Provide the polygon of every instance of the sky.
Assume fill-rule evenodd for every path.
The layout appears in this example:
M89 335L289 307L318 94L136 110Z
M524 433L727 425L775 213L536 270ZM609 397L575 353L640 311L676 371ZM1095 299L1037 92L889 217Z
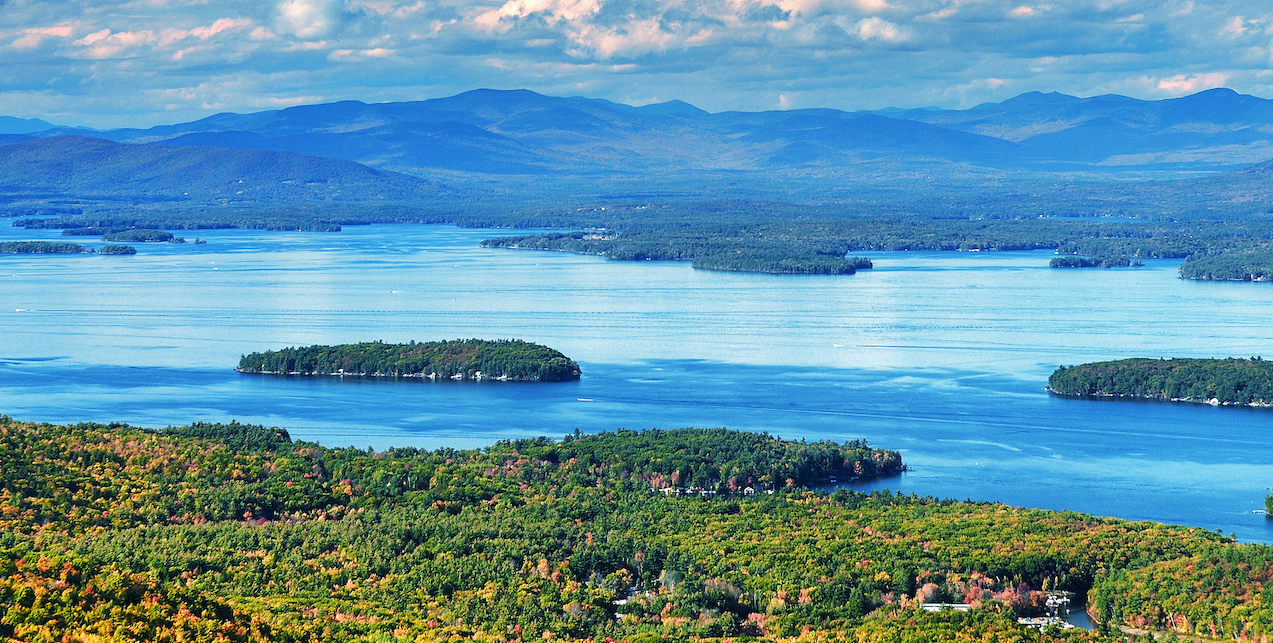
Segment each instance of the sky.
M442 97L477 88L528 89L551 95L596 97L636 105L680 99L712 112L827 107L846 110L933 106L959 109L1039 90L1086 96L1114 93L1145 99L1169 98L1221 86L1263 97L1273 97L1273 2L1224 0L735 0L255 0L246 2L207 0L0 0L0 114L92 127L139 127L192 120L220 112L249 112L336 100L403 101Z

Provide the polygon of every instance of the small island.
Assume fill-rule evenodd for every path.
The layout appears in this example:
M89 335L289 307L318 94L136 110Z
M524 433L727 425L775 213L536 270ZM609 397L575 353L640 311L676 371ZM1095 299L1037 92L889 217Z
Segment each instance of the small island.
M126 245L104 245L95 251L78 244L38 241L25 241L23 242L8 242L0 243L0 254L78 254L95 253L105 255L135 255L137 250L133 247Z
M1048 265L1052 268L1107 268L1132 266L1137 268L1144 265L1139 259L1134 260L1124 255L1083 256L1079 255L1062 255L1053 258Z
M1217 406L1273 407L1273 363L1258 357L1220 359L1147 359L1141 358L1091 363L1070 367L1060 367L1049 377L1048 390L1054 394L1072 397L1111 397L1211 404Z
M124 242L162 242L185 243L185 239L164 231L144 228L110 227L83 227L63 229L61 233L64 236L101 236L103 241Z
M327 346L296 347L250 354L242 357L237 370L242 373L306 376L378 377L393 378L423 378L433 380L483 380L548 382L580 380L580 370L577 363L554 349L520 340L469 340L397 344L373 342Z

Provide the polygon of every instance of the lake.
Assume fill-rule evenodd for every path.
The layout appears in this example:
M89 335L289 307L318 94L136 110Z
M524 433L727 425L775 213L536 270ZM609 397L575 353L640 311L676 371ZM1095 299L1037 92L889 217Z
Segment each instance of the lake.
M351 226L339 233L190 231L207 244L143 244L136 256L0 256L0 323L0 411L18 419L56 422L119 421L150 427L229 419L285 427L296 437L334 446L482 446L499 439L644 427L724 426L810 440L866 438L873 446L899 449L912 471L860 487L1195 525L1252 541L1273 542L1273 524L1255 513L1273 479L1273 465L1260 456L1273 448L1273 411L1159 403L1059 399L1042 390L1057 365L1129 357L1212 357L1272 355L1273 285L1180 281L1174 261L1151 261L1137 269L1049 270L1049 253L867 253L877 268L849 276L780 276L697 271L684 262L619 262L559 253L481 249L477 242L501 232L414 225ZM523 339L557 348L582 364L583 380L565 384L400 382L246 376L232 371L243 353L290 346L368 341L422 341L473 337ZM0 240L66 240L55 231L30 231L0 225Z

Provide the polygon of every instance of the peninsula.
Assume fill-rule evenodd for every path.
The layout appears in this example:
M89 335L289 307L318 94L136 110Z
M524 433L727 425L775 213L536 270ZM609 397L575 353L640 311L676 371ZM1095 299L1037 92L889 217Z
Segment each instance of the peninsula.
M341 376L475 380L492 379L510 381L556 382L578 380L580 376L579 364L554 349L518 340L469 340L397 344L374 342L325 346L296 347L250 354L242 357L237 370L242 373L312 376Z
M1182 278L1194 280L1262 282L1273 280L1273 250L1263 248L1242 252L1228 252L1192 258L1181 265L1179 270Z
M1268 407L1273 405L1273 363L1258 357L1220 359L1145 359L1141 358L1091 363L1072 367L1060 367L1049 378L1048 390L1058 395L1076 397L1116 397L1199 403L1216 405Z

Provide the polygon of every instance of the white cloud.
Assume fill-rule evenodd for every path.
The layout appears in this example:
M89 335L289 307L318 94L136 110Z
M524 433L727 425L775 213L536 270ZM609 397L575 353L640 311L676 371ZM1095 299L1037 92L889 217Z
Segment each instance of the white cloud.
M1222 73L1205 73L1192 75L1178 75L1158 80L1156 87L1159 90L1172 95L1186 95L1209 89L1225 86L1228 80L1228 74Z
M1247 30L1246 24L1242 16L1235 16L1226 22L1224 27L1219 32L1220 35L1235 38L1242 36Z
M864 41L881 41L891 43L898 43L907 40L907 35L897 25L877 17L870 17L858 21L855 25L856 34Z
M496 29L506 19L524 18L538 13L551 24L561 21L575 22L599 12L602 0L510 0L496 10L486 11L476 17L474 22L486 29Z
M333 32L341 23L343 11L337 0L285 0L278 5L278 17L277 24L278 30L306 40L325 37Z
M13 42L12 46L20 49L37 47L47 38L51 37L65 39L73 37L74 27L68 24L62 24L53 27L37 28L28 28L21 31L23 35Z
M129 50L142 46L158 44L159 39L154 32L147 30L131 32L113 32L109 29L104 29L88 35L72 43L88 48L85 53L89 58L100 59L117 57Z

